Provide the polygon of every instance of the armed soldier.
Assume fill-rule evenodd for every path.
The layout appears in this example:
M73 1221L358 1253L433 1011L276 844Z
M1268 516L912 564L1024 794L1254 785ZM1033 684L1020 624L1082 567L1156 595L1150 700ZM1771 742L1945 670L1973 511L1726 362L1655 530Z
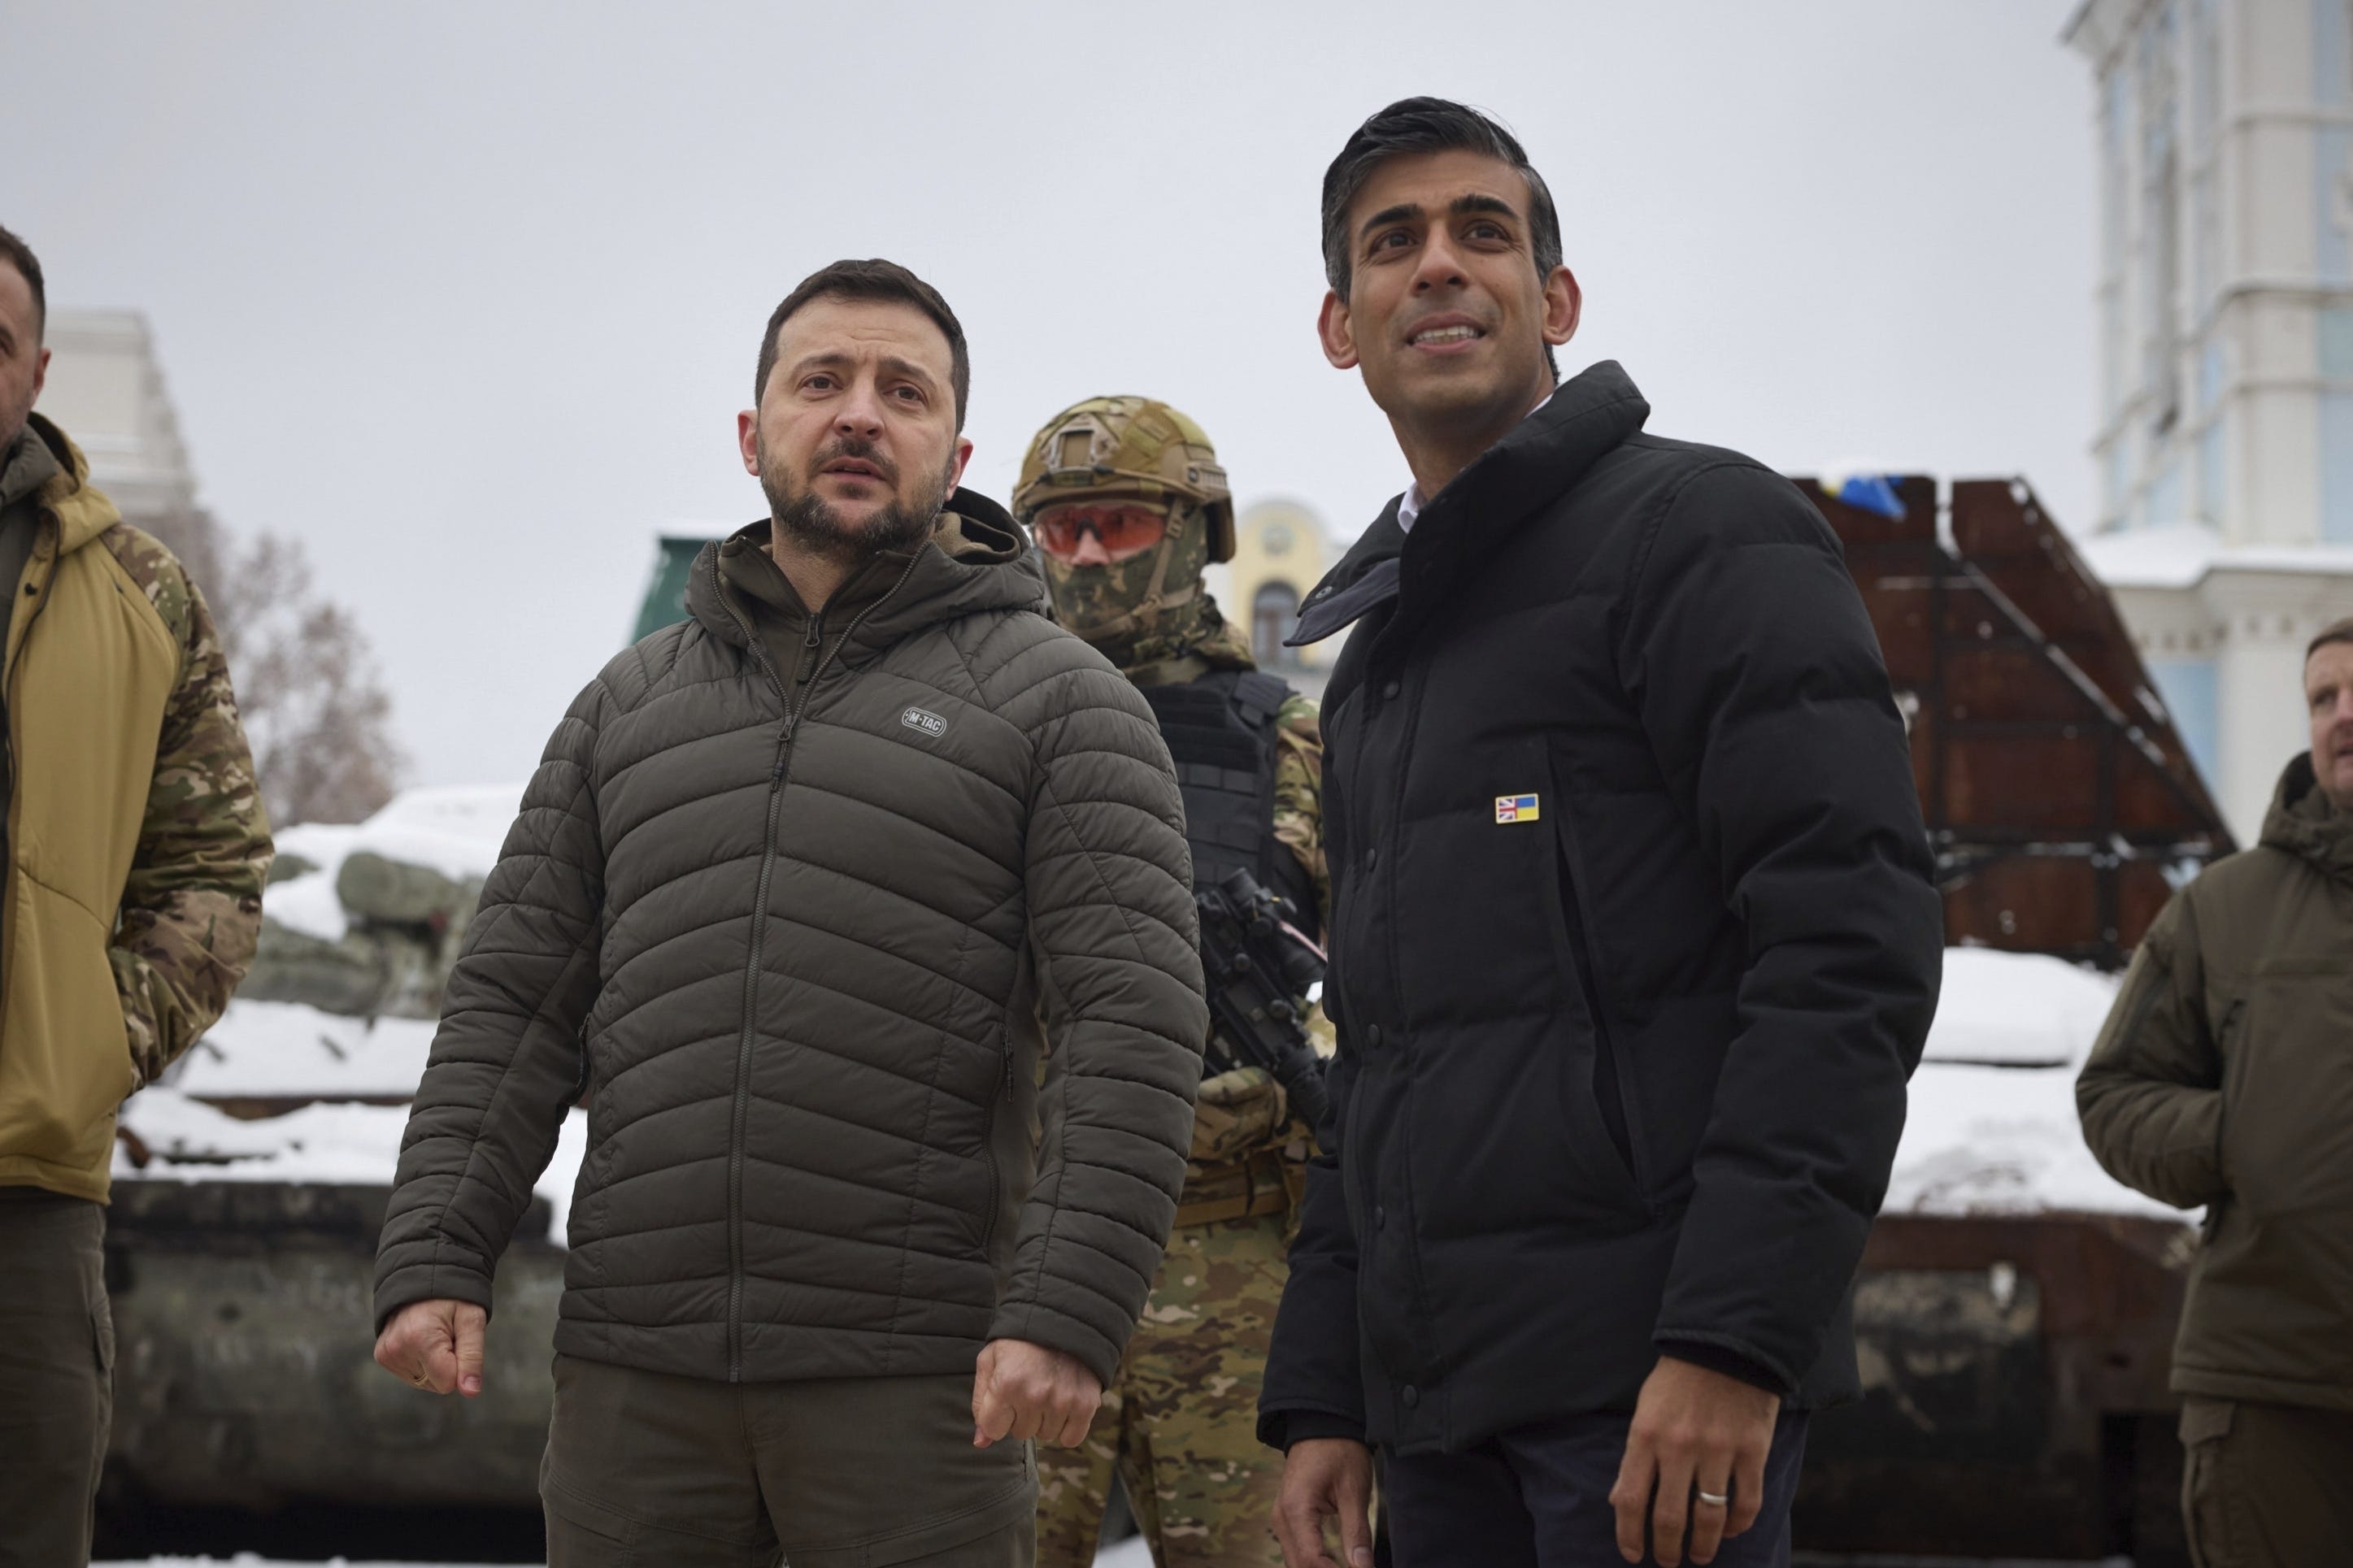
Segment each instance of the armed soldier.
M1052 418L1031 443L1013 503L1036 537L1059 619L1134 679L1158 719L1179 774L1196 884L1205 900L1205 947L1211 903L1240 870L1271 894L1283 923L1319 942L1327 897L1320 805L1321 742L1316 705L1254 666L1245 636L1224 619L1200 579L1206 565L1232 557L1235 528L1229 490L1208 437L1189 418L1157 401L1124 396L1088 399ZM1199 1095L1187 1175L1170 1242L1137 1331L1080 1449L1039 1451L1039 1568L1081 1568L1092 1561L1115 1470L1122 1477L1158 1568L1279 1563L1269 1525L1280 1479L1280 1458L1256 1442L1254 1408L1280 1296L1306 1132L1287 1093L1265 1067L1232 1065L1250 1053L1221 1026Z

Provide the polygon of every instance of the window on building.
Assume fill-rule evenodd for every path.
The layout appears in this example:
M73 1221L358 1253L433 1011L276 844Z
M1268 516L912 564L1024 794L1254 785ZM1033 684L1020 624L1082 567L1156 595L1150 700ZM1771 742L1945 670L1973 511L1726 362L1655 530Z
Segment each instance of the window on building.
M2221 342L2210 341L2200 353L2198 386L2198 411L2202 426L2198 444L2198 517L2209 526L2224 528L2227 494L2224 448L2225 412L2222 405L2224 374L2223 350Z
M2144 366L2141 384L2151 395L2152 428L2161 433L2171 428L2179 416L2179 289L2182 247L2179 191L2181 163L2179 149L2175 8L2168 4L2143 36L2139 66L2143 192Z
M2348 7L2348 0L2312 0L2314 98L2322 108L2353 108L2353 7Z
M2341 124L2324 124L2314 130L2314 220L2317 269L2322 281L2332 283L2353 282L2353 128Z
M2324 541L2334 543L2353 543L2353 391L2328 389L2319 395L2320 492L2321 532Z
M1299 594L1290 584L1277 580L1263 584L1256 592L1252 600L1250 641L1254 658L1261 667L1271 667L1290 661L1291 654L1282 645L1296 625L1300 603Z
M2128 77L2122 68L2108 71L2102 84L2103 157L2102 277L2113 279L2121 273L2125 256L2128 170Z
M2192 151L2200 161L2211 151L2219 116L2221 44L2218 0L2194 0L2191 15L2190 53Z
M2194 763L2211 788L2219 785L2219 681L2217 667L2211 658L2150 658L2146 664L2159 696Z
M2200 521L2219 531L2226 528L2227 489L2227 471L2225 466L2225 419L2219 411L2212 416L2200 436L2199 446L2199 507Z
M2168 461L2150 482L2146 500L2146 521L2148 526L2161 528L2177 526L2187 521L2184 507L2184 489L2180 467L2178 461Z
M2216 174L2211 163L2192 180L2190 191L2191 211L2190 216L2192 261L2189 305L2192 320L2203 319L2210 313L2220 285L2220 258L2221 238L2218 209L2215 195Z

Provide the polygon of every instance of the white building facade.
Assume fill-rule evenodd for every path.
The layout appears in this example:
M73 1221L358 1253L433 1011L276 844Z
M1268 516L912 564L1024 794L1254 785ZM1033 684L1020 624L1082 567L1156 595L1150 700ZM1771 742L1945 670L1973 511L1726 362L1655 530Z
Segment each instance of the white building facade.
M2253 843L2281 766L2306 744L2300 680L2304 645L2323 624L2353 613L2353 0L2085 0L2065 35L2096 73L2100 159L2099 419L2094 447L2101 475L2099 531L2083 552L2112 588L2165 700L2242 843Z
M46 323L45 340L53 358L37 410L63 428L89 458L93 480L131 521L184 516L195 507L195 481L145 317L135 311L54 310Z

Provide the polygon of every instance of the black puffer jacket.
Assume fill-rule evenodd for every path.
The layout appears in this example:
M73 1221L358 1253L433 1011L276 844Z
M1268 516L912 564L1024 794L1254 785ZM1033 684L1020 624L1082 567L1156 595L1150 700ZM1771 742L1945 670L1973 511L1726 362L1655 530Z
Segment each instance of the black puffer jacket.
M428 1297L489 1303L491 1273L574 1098L589 1093L589 1150L577 1184L558 1350L678 1375L746 1381L965 1371L987 1337L1018 1337L1076 1354L1107 1382L1145 1299L1181 1187L1206 1023L1177 788L1152 714L1125 678L1039 614L1044 585L1002 510L959 490L952 527L911 555L904 574L839 638L816 638L797 714L718 578L716 544L696 562L685 620L624 652L584 691L554 737L471 926L406 1134L380 1251L377 1316ZM1040 1005L1054 1048L1042 1090L1033 1089Z
M1402 535L1393 505L1308 602L1303 639L1358 622L1325 698L1327 841L1335 903L1326 1003L1340 1030L1331 1121L1323 1131L1261 1409L1270 1442L1345 1432L1410 1452L1459 1448L1504 1429L1572 1414L1629 1409L1662 1344L1816 1405L1854 1385L1847 1290L1890 1166L1940 976L1941 919L1905 738L1873 634L1827 523L1788 481L1739 455L1643 436L1647 405L1615 364L1579 376L1445 489Z

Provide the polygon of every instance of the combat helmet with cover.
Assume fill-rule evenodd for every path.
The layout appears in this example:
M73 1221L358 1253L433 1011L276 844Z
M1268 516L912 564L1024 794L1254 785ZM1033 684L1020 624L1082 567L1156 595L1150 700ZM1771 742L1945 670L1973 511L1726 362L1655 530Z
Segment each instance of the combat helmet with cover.
M1013 511L1028 525L1053 508L1113 502L1145 506L1166 519L1158 544L1121 561L1076 565L1044 549L1040 552L1059 617L1065 626L1122 664L1173 657L1189 645L1215 616L1200 580L1206 565L1231 559L1235 542L1234 514L1228 480L1208 437L1195 422L1166 403L1138 396L1116 395L1082 400L1050 418L1028 447L1013 498Z

